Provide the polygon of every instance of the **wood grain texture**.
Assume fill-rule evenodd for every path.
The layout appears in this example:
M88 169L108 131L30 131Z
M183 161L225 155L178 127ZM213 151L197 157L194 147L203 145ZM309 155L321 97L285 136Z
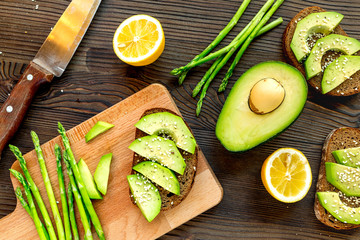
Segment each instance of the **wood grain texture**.
M50 83L53 78L53 74L49 73L44 69L32 62L28 66L24 71L22 75L2 106L0 110L0 153L18 129L30 106L34 97L41 86L45 84Z
M93 174L102 155L109 153L113 154L109 179L108 191L102 200L93 201L94 207L104 230L106 239L154 239L166 233L216 205L221 201L223 194L222 189L201 151L199 151L198 163L193 186L187 197L182 201L180 205L171 209L160 213L158 217L149 224L140 211L130 200L128 184L125 177L130 174L133 161L133 152L127 148L135 138L135 124L147 109L154 108L163 108L180 113L166 88L159 84L153 84L66 132L76 159L83 159ZM21 206L19 202L13 212L0 220L0 227L1 237L8 240L27 239L33 239L37 237L37 232L30 217ZM59 135L41 146L46 162L46 166L54 191L56 199L60 199L60 194L57 179L54 149L55 144L62 145ZM35 151L34 150L24 155L27 167L45 202L49 213L51 212ZM85 141L85 135L96 122L101 120L115 125L111 130L87 143ZM11 168L21 172L20 163L16 161ZM12 175L11 179L15 190L20 184ZM84 232L81 226L78 231L82 237ZM82 221L78 218L78 227ZM16 230L11 226L16 226Z
M167 87L184 117L190 125L201 148L224 189L224 198L220 204L163 236L159 239L247 239L251 238L298 239L359 239L360 230L337 231L324 225L317 220L313 211L315 188L323 141L332 129L343 126L360 127L360 95L342 98L325 97L310 90L307 103L301 116L291 127L276 138L246 153L231 153L226 151L217 140L214 132L216 121L230 88L242 73L255 64L268 60L277 60L284 61L281 45L281 37L287 23L300 10L306 7L316 5L330 11L337 11L345 15L341 25L349 36L360 39L360 2L356 0L307 0L303 1L286 0L272 18L283 17L285 23L255 40L246 51L229 82L229 87L224 94L217 94L217 89L227 69L223 69L210 87L199 118L195 117L196 100L191 97L192 90L208 68L209 63L192 70L182 86L177 86L177 79L169 74L171 69L185 64L204 49L227 23L241 4L241 0L191 0L187 1L175 0L136 0L132 1L118 0L104 0L88 31L63 76L55 79L50 85L40 89L23 123L11 143L20 147L24 153L34 149L29 135L31 129L37 131L43 143L58 135L56 131L56 123L60 118L67 129L71 128L136 92L153 83L161 83ZM0 93L0 101L4 102L7 94L23 70L23 66L33 58L52 27L68 4L68 0L25 1L21 0L2 0L0 4L0 64L1 68ZM301 201L294 204L286 204L278 202L267 193L260 180L260 171L262 163L269 154L281 147L294 147L304 152L310 163L314 179L309 194ZM166 45L163 54L156 62L148 66L139 68L129 66L118 60L112 49L112 36L118 25L129 16L141 13L149 14L160 20L165 31ZM8 171L14 159L7 147L3 152L0 163L0 216L5 216L15 209L16 201ZM230 42L260 8L266 0L258 1L253 0L237 25L220 45L223 46Z

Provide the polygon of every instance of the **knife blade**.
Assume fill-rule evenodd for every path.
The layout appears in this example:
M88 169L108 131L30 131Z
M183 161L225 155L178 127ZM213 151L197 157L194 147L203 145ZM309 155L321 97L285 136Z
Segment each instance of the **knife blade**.
M61 76L71 59L81 41L93 18L102 0L73 0L68 6L46 39L34 58L27 67L21 76L7 99L2 106L0 112L0 154L9 140L12 138L20 125L39 87L47 83L51 82L54 76L58 77Z

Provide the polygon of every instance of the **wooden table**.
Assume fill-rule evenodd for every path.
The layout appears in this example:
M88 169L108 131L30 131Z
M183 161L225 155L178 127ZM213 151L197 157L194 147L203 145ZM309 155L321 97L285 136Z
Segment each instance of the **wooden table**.
M104 0L88 31L64 74L39 91L18 132L10 143L19 146L24 153L34 149L29 134L30 130L35 130L43 143L57 136L56 124L59 119L67 129L73 127L149 85L153 83L162 83L169 90L181 112L190 125L201 148L224 189L224 197L220 204L165 235L160 239L230 239L253 238L320 239L354 239L360 237L360 230L337 231L323 225L316 218L313 211L314 197L322 144L326 136L332 129L343 126L359 127L360 96L340 98L332 98L316 94L310 89L307 103L301 116L291 127L276 138L250 151L243 153L231 153L225 150L214 135L216 121L230 88L242 73L255 64L267 60L277 60L284 61L281 44L281 37L284 29L291 18L302 8L316 4L328 10L337 11L346 15L341 25L350 36L360 39L360 0L331 0L307 1L287 0L276 13L272 19L280 16L284 18L283 24L253 42L244 55L231 80L227 91L223 94L217 94L216 90L226 70L221 71L208 91L200 117L195 116L196 99L191 98L191 91L210 65L206 64L193 70L182 86L178 86L175 78L169 74L171 69L185 64L206 47L231 18L241 2L236 0L192 0L188 1L172 0L163 1L143 0L128 1L120 0ZM35 55L44 40L70 1L66 0L1 0L0 5L0 104L4 102L9 92L26 65ZM279 147L294 147L304 152L310 163L313 175L313 184L307 196L298 203L290 204L281 203L271 197L263 187L260 177L260 169L265 158ZM148 14L157 18L162 23L166 38L166 47L161 57L153 64L140 68L132 67L121 62L112 51L112 36L118 25L127 17L141 13ZM16 201L8 171L15 158L6 147L2 154L0 164L0 218L14 211ZM229 43L232 39L253 16L265 1L252 1L239 23L221 45Z

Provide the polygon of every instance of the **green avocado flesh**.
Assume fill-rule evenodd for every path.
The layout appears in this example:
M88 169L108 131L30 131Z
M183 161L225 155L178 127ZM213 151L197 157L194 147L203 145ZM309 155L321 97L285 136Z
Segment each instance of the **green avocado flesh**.
M155 162L149 161L145 161L138 164L133 167L134 170L140 173L155 183L162 187L168 191L178 195L180 194L180 185L175 174L169 169Z
M325 163L326 173L326 177L327 181L341 191L347 196L355 196L360 197L360 169L350 167L335 163L331 162L327 162Z
M168 112L158 112L145 116L138 121L135 125L137 128L150 135L160 135L165 134L170 135L178 147L192 154L195 152L196 142L192 134L186 125L181 117L175 115Z
M341 200L338 193L334 192L317 192L318 199L321 205L333 216L338 220L344 223L355 224L359 224L360 222L360 208L352 208L345 205Z
M81 177L82 177L84 184L90 198L93 199L102 199L102 197L96 186L92 175L87 165L83 159L80 159L78 163L77 163Z
M350 78L355 73L360 70L360 56L354 56L342 55L326 67L323 77L321 85L322 89L322 93L325 94L338 86L346 80Z
M333 31L336 26L340 23L344 16L341 14L334 12L320 12L318 13L314 13L310 14L298 22L290 46L296 58L300 62L309 54L311 50L307 43L307 39L313 35L313 34L320 33L327 35Z
M139 174L136 174L127 176L127 178L132 195L137 205L148 222L150 222L160 213L161 207L161 197L157 188L145 177Z
M282 62L272 61L261 63L247 70L237 81L230 92L219 116L216 126L216 135L219 140L227 150L235 152L248 150L266 141L280 133L296 120L305 105L307 97L307 84L302 74L295 68ZM271 78L277 80L281 84L285 91L285 98L279 107L272 111L266 114L256 114L250 109L248 101L251 90L255 84L261 80L267 78Z
M359 168L360 166L360 147L356 147L358 148L352 148L337 150L332 152L332 154L337 162L344 165L351 167Z
M85 141L88 142L100 134L108 130L113 127L115 126L106 122L100 121L98 121L89 131L85 136Z
M104 195L106 195L107 190L108 182L110 171L110 166L112 158L112 152L101 157L94 174L94 180L96 184L98 190Z
M360 50L360 42L356 39L336 34L331 34L327 36L319 39L318 39L305 62L305 68L307 79L311 78L322 72L322 68L321 63L323 55L328 51L332 50L341 52L347 55L351 55L355 53Z
M156 135L151 135L136 139L130 144L129 149L135 152L141 156L146 158L157 162L182 175L184 173L186 166L184 159L173 141L161 137Z

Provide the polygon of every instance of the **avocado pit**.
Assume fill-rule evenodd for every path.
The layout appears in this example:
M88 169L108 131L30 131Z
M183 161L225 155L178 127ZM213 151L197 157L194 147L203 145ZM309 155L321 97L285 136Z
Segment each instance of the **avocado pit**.
M250 109L257 114L266 114L271 112L278 108L282 103L285 97L285 90L283 86L276 80L272 78L264 78L256 83L251 90L248 101Z

